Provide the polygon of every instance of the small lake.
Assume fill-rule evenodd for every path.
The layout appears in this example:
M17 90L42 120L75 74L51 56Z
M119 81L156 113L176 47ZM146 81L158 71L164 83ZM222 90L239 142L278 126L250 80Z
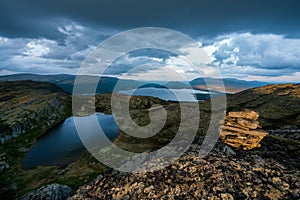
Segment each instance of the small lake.
M29 169L38 166L63 166L73 162L77 160L82 152L86 149L80 139L75 127L74 118L76 117L68 117L63 123L56 127L52 129L45 135L38 139L37 143L33 147L22 161L22 165L24 169ZM97 127L93 124L94 120L90 120L95 117L93 115L84 117L77 117L80 121L80 125L86 127L86 132L84 140L88 142L90 146L106 146L104 137L108 137L111 141L117 137L119 132L119 129L116 123L115 123L113 115L106 115L102 113L96 113L96 116L99 123L104 132L105 133L99 133ZM100 139L103 138L103 141Z
M160 88L149 87L145 88L139 88L135 90L123 90L118 92L118 93L136 96L150 96L157 97L163 100L170 101L177 101L194 102L200 100L204 100L208 98L210 94L208 91L204 91L191 89L174 89Z
M24 169L29 169L38 166L64 166L77 160L85 148L77 132L74 121L75 117L68 117L63 123L52 129L46 134L39 138L37 142L22 161L22 165ZM107 137L111 141L117 137L119 132L118 126L114 120L113 115L106 115L102 113L96 113L96 117L104 133L99 133L99 131L94 115L83 117L76 117L76 123L78 118L80 121L80 128L85 132L84 138L82 138L89 147L101 147L109 145L110 142L105 138ZM195 90L191 89L174 89L170 90L165 88L140 88L134 91L133 90L119 91L119 93L126 94L131 94L135 96L150 96L157 97L164 100L171 101L184 101L193 102L206 99L210 93L206 91Z

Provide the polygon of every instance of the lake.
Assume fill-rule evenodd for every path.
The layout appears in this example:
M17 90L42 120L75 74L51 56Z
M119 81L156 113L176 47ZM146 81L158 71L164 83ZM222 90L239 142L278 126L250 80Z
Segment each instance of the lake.
M210 94L208 91L204 91L191 89L172 89L160 88L149 87L145 88L139 88L135 90L127 90L119 91L118 93L130 95L131 94L135 96L150 96L157 97L163 100L170 101L177 101L194 102L200 100L204 100L208 98Z
M74 118L76 117L68 117L63 123L52 129L46 134L40 138L39 138L37 142L22 161L22 165L24 169L29 169L38 166L64 166L77 160L82 152L86 149L81 141L75 127ZM105 133L98 133L97 130L96 123L93 123L92 116L81 117L77 117L80 121L80 126L87 132L84 136L84 140L89 146L94 147L101 145L102 146L110 145L104 142L104 137L108 137L111 141L118 136L119 129L112 115L106 115L102 113L96 113L97 119ZM169 101L185 101L194 102L198 100L202 100L209 96L209 92L190 89L175 89L171 90L163 88L140 88L134 91L133 95L138 96L151 96L160 98ZM131 94L134 90L129 90L125 91L119 91L119 93L126 94Z
M74 117L68 117L63 123L52 129L46 134L39 138L37 142L22 161L22 165L24 169L29 169L40 165L45 166L63 166L73 162L77 160L82 152L86 149L85 148L80 139L76 129L74 121ZM101 146L105 146L110 145L98 140L107 136L111 140L115 139L118 135L119 130L117 125L114 120L113 115L106 115L102 113L96 113L97 119L103 130L105 134L98 132L94 124L91 124L93 120L90 119L94 116L79 117L80 124L87 128L86 129L85 141L88 141L90 146L97 146L101 143Z

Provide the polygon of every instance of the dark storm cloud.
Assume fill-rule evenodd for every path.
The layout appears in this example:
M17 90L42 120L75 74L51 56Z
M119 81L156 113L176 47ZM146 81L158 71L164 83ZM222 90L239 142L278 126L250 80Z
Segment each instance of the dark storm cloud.
M37 73L75 73L86 56L97 44L115 33L133 28L150 26L174 29L190 36L197 41L201 42L203 47L215 59L213 64L220 67L220 71L228 77L236 77L243 78L260 76L262 81L266 77L292 76L293 80L300 79L299 67L300 63L300 1L296 0L279 1L273 0L266 0L262 1L256 0L249 1L235 0L150 0L91 0L87 1L71 0L50 0L46 1L34 0L21 1L13 0L0 0L0 74L4 74L20 72ZM138 67L135 72L146 73L150 70L154 71L170 63L180 71L182 66L178 63L169 62L177 56L168 53L144 49L136 52L132 52L115 62L113 67L106 73L117 74L122 74L138 65L148 65L148 67ZM186 68L185 74L191 74L194 72ZM160 43L171 42L166 39L161 39ZM178 46L177 42L173 45Z
M100 29L104 27L111 27L118 30L125 30L131 28L147 26L160 26L174 29L195 37L213 37L221 34L239 31L247 31L251 32L283 34L293 37L299 36L300 24L300 15L298 11L300 7L300 1L275 1L271 0L261 1L257 0L251 1L229 0L208 0L204 1L194 0L187 1L159 0L146 1L136 0L119 1L115 0L92 0L88 1L68 0L53 0L49 1L31 0L26 1L8 0L2 0L0 4L0 35L8 37L44 37L52 39L61 36L60 31L55 31L55 27L64 19L68 19L76 21L85 26L92 27L95 29Z

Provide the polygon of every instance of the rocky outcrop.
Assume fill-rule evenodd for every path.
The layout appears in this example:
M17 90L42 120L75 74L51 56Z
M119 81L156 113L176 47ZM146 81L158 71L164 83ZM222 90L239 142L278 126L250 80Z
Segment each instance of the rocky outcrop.
M270 133L270 135L272 135L280 137L289 139L296 140L300 141L300 128L297 126L286 125L284 126L283 126L278 129L270 129L266 131Z
M75 102L76 106L73 105L73 115L82 116L93 114L95 111L100 112L111 114L111 94L96 94L94 98L94 96L72 95L73 100L73 104ZM132 96L121 94L115 94L117 101L114 102L116 106L118 106L122 107L126 105L128 100L129 102L129 106L130 110L140 110L150 108L152 105L157 104L166 104L166 102L158 98L154 97L136 96Z
M5 143L13 138L17 137L21 134L24 134L36 129L45 130L51 127L55 124L63 120L70 113L71 103L69 95L51 83L42 83L30 81L17 81L13 82L0 82L0 131L0 144Z
M113 170L99 176L96 180L89 184L81 187L76 192L76 194L70 198L76 200L103 199L299 199L299 174L290 173L286 173L286 168L272 159L264 159L258 155L238 156L229 156L225 154L212 152L206 158L199 158L198 151L200 147L198 144L193 144L189 152L166 168L153 172L135 174L123 173Z
M223 126L221 126L220 136L223 142L233 147L241 148L245 150L249 150L255 148L260 147L260 143L263 138L269 134L266 132L261 130L257 130L257 128L260 128L259 123L257 120L259 116L257 112L249 110L243 110L245 111L233 112L229 112L226 117Z
M28 193L16 199L19 200L42 200L40 199L47 200L65 200L72 195L72 190L70 187L62 185L56 184L58 183L52 183L54 184L47 185L35 190Z

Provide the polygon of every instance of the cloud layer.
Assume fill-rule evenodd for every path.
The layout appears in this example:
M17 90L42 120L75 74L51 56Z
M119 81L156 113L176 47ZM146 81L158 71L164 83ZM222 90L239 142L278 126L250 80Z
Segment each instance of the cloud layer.
M104 27L111 27L120 31L138 27L145 27L149 26L171 28L185 33L193 37L200 37L213 38L223 34L235 32L247 32L283 34L294 37L299 36L300 28L300 14L299 10L300 2L296 0L277 1L271 0L253 0L249 1L231 0L209 0L204 1L194 0L185 1L163 0L153 0L149 1L131 0L122 1L116 0L94 0L90 1L72 0L50 0L46 1L34 0L21 1L15 0L1 0L0 5L0 35L7 37L23 37L32 38L41 37L49 39L57 39L61 34L58 30L52 31L58 24L65 20L75 21L90 27L95 30L103 30Z
M248 80L256 80L278 82L291 81L300 82L300 38L289 38L283 35L269 34L255 34L247 32L245 33L235 33L218 36L214 38L198 40L198 42L209 56L212 60L202 73L203 76L213 76L215 69L219 70L222 77L237 78ZM87 55L92 50L102 41L114 33L114 31L105 29L99 31L83 26L78 23L70 21L54 28L62 35L57 40L44 38L11 38L0 36L0 75L15 73L29 73L52 74L63 73L76 74L79 67ZM147 79L157 79L162 80L166 78L172 71L174 80L183 76L187 79L191 79L199 77L199 72L192 67L187 61L200 55L193 47L183 47L179 40L172 40L170 45L178 48L184 54L180 56L173 53L155 49L143 49L131 52L117 59L106 72L107 75L117 76L122 78ZM164 44L170 40L165 36L156 40L157 44Z
M210 75L216 68L220 70L222 76L252 80L287 81L299 81L300 12L299 11L300 1L296 0L279 1L267 0L263 1L257 0L248 1L232 0L221 1L217 0L203 1L195 0L187 1L160 0L144 1L137 0L119 1L115 0L105 1L54 0L50 1L28 0L29 1L3 0L0 3L0 75L14 73L70 73L75 74L81 63L89 52L100 42L116 33L134 28L145 27L163 27L179 31L195 39L214 60L203 74ZM162 77L162 71L166 72L171 69L175 72L193 78L197 73L183 61L183 57L150 50L143 50L136 52L132 52L119 59L107 73L113 75L139 77L142 73L146 77ZM164 38L158 38L157 43L170 44L181 48L180 44L171 38L164 36ZM196 50L185 48L186 54L191 58L197 56ZM133 70L133 66L140 66Z
M286 38L282 35L266 34L259 34L244 33L240 34L235 34L219 37L212 44L203 48L210 50L210 54L213 56L215 64L220 67L221 72L226 76L230 77L231 76L235 77L250 78L255 76L268 77L273 77L273 81L275 77L286 76L284 77L290 76L294 78L295 74L300 71L300 39L290 38Z
M23 72L28 73L43 73L48 74L67 73L74 74L86 56L97 44L100 39L107 38L111 33L100 32L84 27L74 22L72 22L66 25L55 27L62 34L60 38L54 40L43 38L14 38L0 37L0 49L1 53L0 58L0 73L19 73Z

